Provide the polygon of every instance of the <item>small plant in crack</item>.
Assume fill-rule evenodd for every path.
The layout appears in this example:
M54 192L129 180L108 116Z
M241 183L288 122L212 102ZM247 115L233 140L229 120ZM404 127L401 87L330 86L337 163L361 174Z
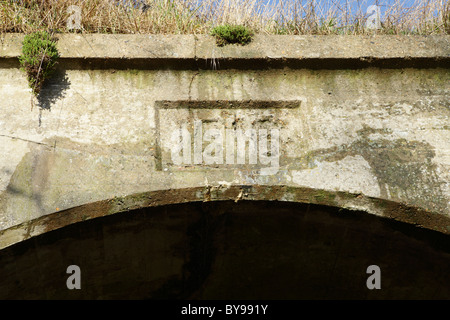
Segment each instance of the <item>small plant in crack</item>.
M211 30L211 35L216 37L216 44L219 46L223 46L227 44L238 44L245 45L252 41L253 34L254 33L244 26L240 25L229 25L228 24L224 25L217 26Z
M56 40L50 34L45 31L38 31L33 33L32 33L25 36L23 41L22 54L19 58L21 67L26 73L29 86L36 97L38 96L46 79L50 77L54 71L59 55L56 45Z

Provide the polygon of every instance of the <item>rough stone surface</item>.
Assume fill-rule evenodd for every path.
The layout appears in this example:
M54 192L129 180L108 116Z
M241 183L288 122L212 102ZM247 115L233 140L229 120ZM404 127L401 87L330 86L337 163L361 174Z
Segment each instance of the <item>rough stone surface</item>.
M0 54L0 147L0 246L4 247L27 238L77 221L138 207L190 201L257 199L309 202L361 210L450 234L449 210L450 134L449 129L450 73L444 64L432 67L397 67L393 65L381 68L369 65L363 68L349 68L338 64L331 68L282 67L270 68L271 59L317 59L334 63L345 60L350 63L371 57L378 59L421 59L447 62L450 54L449 37L317 37L309 36L289 37L259 36L248 46L216 47L212 38L207 36L93 35L63 35L58 42L62 57L55 77L48 82L34 106L24 73L18 69L16 59L20 51L20 35L7 35L2 38ZM258 158L256 163L205 163L173 163L172 151L179 145L171 140L173 133L185 128L191 137L191 150L194 154L195 121L202 121L203 131L232 129L279 130L279 155L277 167L271 169ZM100 64L112 57L114 62L98 69L95 63L85 66L82 61L96 58ZM228 58L246 61L237 68L221 68ZM204 61L201 68L183 67L185 60ZM175 68L168 68L164 60L182 61ZM78 215L74 208L88 204L93 205ZM203 136L203 152L214 139ZM269 64L258 69L261 58ZM155 60L152 68L146 68L146 62ZM134 61L141 61L140 68L135 68ZM152 194L153 200L139 196Z

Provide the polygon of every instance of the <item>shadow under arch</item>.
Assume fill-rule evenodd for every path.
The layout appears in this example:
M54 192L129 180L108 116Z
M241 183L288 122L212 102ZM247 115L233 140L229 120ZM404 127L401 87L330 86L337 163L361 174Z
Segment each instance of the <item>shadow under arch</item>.
M181 189L172 191L153 192L102 201L56 213L40 218L30 224L28 239L0 250L0 298L7 299L246 299L450 299L448 266L450 262L450 237L442 233L417 227L409 223L331 205L331 200L338 201L344 194L327 194L320 190L275 188L263 194L259 186L232 186ZM78 265L82 271L82 290L68 290L66 286L68 265ZM381 270L381 290L368 290L366 267L377 264ZM347 195L349 200L363 198L357 195ZM31 237L31 228L42 230Z

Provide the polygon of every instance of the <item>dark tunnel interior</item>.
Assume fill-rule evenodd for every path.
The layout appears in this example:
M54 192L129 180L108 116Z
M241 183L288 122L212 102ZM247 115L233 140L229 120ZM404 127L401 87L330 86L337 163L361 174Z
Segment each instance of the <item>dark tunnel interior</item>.
M198 202L139 209L85 221L43 234L6 248L0 251L0 299L166 299L221 300L226 299L265 300L378 299L450 299L450 236L365 213L338 208L308 204L272 201L223 201L219 202ZM79 266L81 289L69 289L66 282L71 275L66 269L71 265ZM379 266L379 288L368 288L368 279L373 275L366 270L372 265Z

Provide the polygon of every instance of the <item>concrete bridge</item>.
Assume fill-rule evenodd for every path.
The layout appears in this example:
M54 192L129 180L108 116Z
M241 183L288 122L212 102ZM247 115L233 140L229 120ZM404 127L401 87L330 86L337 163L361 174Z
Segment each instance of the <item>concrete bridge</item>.
M286 285L278 287L279 297L361 297L361 291L368 298L450 297L445 266L449 259L450 209L450 133L449 128L450 102L450 36L257 36L250 45L217 47L212 37L188 35L59 35L58 45L61 55L57 72L34 102L25 77L18 64L23 35L2 35L0 55L0 233L1 297L94 298L125 297L256 297L249 291L232 289L226 277L239 278L236 264L251 266L255 263L289 271L293 261L278 264L300 250L289 242L303 243L309 255L295 258L304 264L301 292ZM240 241L258 251L261 245L255 238L258 234L265 239L280 239L264 245L273 256L288 248L282 258L246 261L241 258L253 255L238 246ZM367 290L365 268L371 264L379 264L391 290ZM66 267L73 264L92 271L83 274L83 290L69 290L65 287ZM112 257L120 256L144 266L151 279L125 280L128 270ZM402 267L417 264L408 276L430 287L420 290L399 275ZM329 256L318 258L314 268L303 262L331 249ZM260 289L267 273L260 270L252 283ZM359 256L359 269L350 263L352 254ZM261 290L262 297L273 298L273 290ZM156 265L142 260L151 251ZM426 257L433 261L433 266L418 266ZM318 244L323 249L312 254L310 249ZM200 257L208 256L209 262L201 264ZM130 284L110 289L118 282ZM40 273L39 281L27 281ZM232 275L221 273L223 267L230 271ZM316 265L329 266L319 272ZM331 275L323 281L321 274ZM131 238L138 233L144 238Z

